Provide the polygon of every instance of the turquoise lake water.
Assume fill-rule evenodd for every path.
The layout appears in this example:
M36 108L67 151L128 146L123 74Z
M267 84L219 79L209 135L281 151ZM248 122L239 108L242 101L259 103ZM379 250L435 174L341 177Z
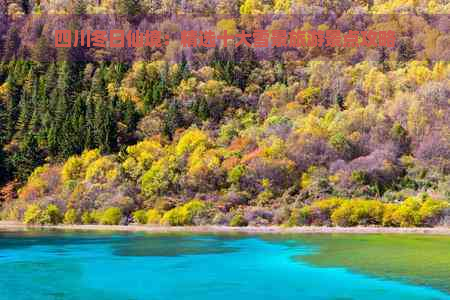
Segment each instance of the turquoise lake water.
M314 239L303 242L301 237L266 238L262 236L234 235L151 234L137 233L101 233L30 231L26 232L0 232L0 300L42 300L47 299L76 300L109 300L116 299L127 300L178 299L201 300L304 299L380 299L384 300L395 299L450 299L448 291L429 285L420 285L410 282L408 278L388 279L382 276L356 272L351 269L337 266L329 267L320 266L303 259L320 251L326 236L321 238L321 244L314 245Z

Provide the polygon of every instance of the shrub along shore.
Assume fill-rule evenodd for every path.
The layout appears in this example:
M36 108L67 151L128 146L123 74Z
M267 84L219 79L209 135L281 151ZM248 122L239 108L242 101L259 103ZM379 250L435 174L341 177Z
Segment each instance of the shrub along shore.
M237 211L232 214L226 215L219 210L211 203L199 200L192 200L180 206L165 210L154 208L137 210L126 216L119 207L112 207L102 210L86 211L80 215L73 207L68 209L63 213L55 204L49 204L46 208L35 204L28 205L23 215L23 223L30 225L56 225L60 224L73 225L77 224L92 225L126 225L130 224L168 226L194 226L217 225L235 227L242 227L258 225L262 226L275 225L286 227L305 226L345 227L364 226L407 227L431 227L444 224L448 218L449 204L445 201L435 200L427 196L421 197L411 197L400 203L385 203L379 200L331 198L315 201L300 208L295 208L286 213L285 219L276 219L270 211L259 210L255 209L252 214L242 214Z

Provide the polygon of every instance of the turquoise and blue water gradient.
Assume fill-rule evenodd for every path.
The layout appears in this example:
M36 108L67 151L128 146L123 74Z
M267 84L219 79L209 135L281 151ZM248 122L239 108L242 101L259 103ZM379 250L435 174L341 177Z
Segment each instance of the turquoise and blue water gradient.
M174 234L115 233L44 232L0 232L0 300L45 300L50 299L73 300L111 300L115 299L126 300L201 300L306 299L375 299L379 300L450 299L450 295L443 291L427 286L414 285L405 280L394 281L378 277L354 273L344 268L318 267L302 261L300 256L321 250L308 243L281 239L274 241L256 236Z

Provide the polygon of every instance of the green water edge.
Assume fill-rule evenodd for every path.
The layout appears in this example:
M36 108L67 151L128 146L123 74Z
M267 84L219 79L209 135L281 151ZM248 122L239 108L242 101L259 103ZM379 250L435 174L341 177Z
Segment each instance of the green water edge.
M292 256L293 260L311 265L315 267L334 268L344 268L352 272L370 276L438 289L443 292L450 294L450 236L442 235L400 234L383 234L373 233L369 234L341 233L336 234L326 233L298 233L288 234L231 232L209 233L176 232L164 233L142 232L132 232L108 230L54 229L49 228L43 229L22 229L20 233L30 238L29 242L34 245L39 242L39 236L46 236L50 233L63 233L65 238L82 234L100 236L132 236L138 234L142 239L142 243L132 249L128 247L122 251L119 243L116 247L116 255L127 256L171 256L204 254L206 250L197 246L197 241L191 239L192 236L219 237L223 240L236 240L247 238L258 237L266 242L286 245L294 247L305 246L314 249L297 256ZM229 253L238 250L222 245L209 246L207 252L211 254ZM145 242L148 237L159 237L162 242L150 243ZM13 232L18 230L4 230L0 229L0 233ZM179 247L180 241L183 241L183 247ZM55 239L61 238L56 235Z
M341 267L357 273L393 280L435 288L450 294L450 236L437 235L399 234L294 234L282 236L263 236L267 240L277 242L287 239L309 245L318 249L309 255L297 256L293 259L319 267Z

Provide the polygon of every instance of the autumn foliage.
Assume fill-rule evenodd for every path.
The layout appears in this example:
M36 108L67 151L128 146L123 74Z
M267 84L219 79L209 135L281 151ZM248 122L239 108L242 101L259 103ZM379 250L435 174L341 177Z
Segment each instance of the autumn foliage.
M75 9L63 1L47 1L45 5L26 1L7 1L0 4L1 18L7 21L16 16L51 13L66 14L74 9L80 14L181 12L210 14L215 11L236 16L221 20L213 30L235 32L247 26L283 27L283 18L274 17L266 24L251 16L276 12L287 19L292 14L308 14L300 30L332 28L340 24L352 29L350 14L366 13L376 20L369 29L399 31L404 37L388 52L379 47L363 47L342 53L309 49L297 49L281 54L274 48L271 59L258 62L254 48L234 47L184 51L179 44L172 43L160 51L145 46L136 54L137 62L107 61L108 49L97 60L80 63L70 62L71 51L55 52L48 37L51 24L26 23L24 27L0 31L0 218L34 224L115 224L190 225L211 224L241 226L270 224L348 226L431 226L448 224L450 217L450 62L437 59L447 53L450 37L431 15L449 12L447 1L318 1L314 0L272 1L255 0L176 3L164 0L156 7L148 1L118 1L74 1ZM27 29L39 43L34 50L19 34ZM157 25L178 32L179 24L168 21ZM37 59L31 61L20 59L20 53L29 53ZM57 61L42 61L44 54L59 56Z

